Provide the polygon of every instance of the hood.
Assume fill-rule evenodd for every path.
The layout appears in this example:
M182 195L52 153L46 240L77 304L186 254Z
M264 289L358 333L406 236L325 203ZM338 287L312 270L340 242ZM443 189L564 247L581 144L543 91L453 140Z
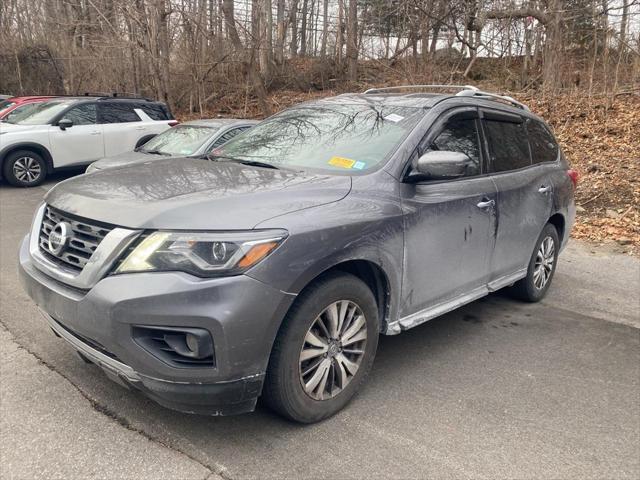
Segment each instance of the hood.
M104 158L92 163L92 167L95 169L101 170L109 168L121 167L136 163L143 163L149 161L153 161L166 159L171 157L164 155L159 155L147 154L136 151L131 151L110 157Z
M273 217L340 200L348 194L351 188L351 178L347 176L332 176L262 168L227 162L213 162L199 159L181 158L155 161L116 169L108 169L72 178L60 183L46 194L45 202L60 210L86 218L135 229L235 230L252 228L259 223Z

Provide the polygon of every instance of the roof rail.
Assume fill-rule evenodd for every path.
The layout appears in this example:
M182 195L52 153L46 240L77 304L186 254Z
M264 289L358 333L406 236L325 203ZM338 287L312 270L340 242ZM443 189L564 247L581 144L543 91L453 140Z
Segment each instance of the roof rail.
M111 92L113 93L99 92L85 92L82 94L72 95L78 97L96 97L100 100L111 99L133 99L149 101L154 101L141 95L131 93Z
M474 90L463 90L457 93L456 92L456 96L463 97L470 97L483 98L485 99L502 101L518 108L528 111L530 110L528 106L520 102L509 96L486 92L476 89Z
M460 93L464 91L479 91L477 88L471 85L453 85L431 84L427 84L425 85L406 85L386 87L374 88L370 88L363 92L365 94L371 94L387 92L391 92L399 90L410 89L457 89L461 91Z

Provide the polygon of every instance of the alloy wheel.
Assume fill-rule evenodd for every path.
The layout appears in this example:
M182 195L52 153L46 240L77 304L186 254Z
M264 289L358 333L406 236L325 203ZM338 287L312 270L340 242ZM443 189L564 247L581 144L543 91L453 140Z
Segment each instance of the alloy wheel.
M38 180L43 172L40 164L34 157L25 156L17 159L13 165L13 173L16 179L25 183L32 183Z
M360 307L354 302L346 300L339 300L326 307L316 318L305 336L299 359L299 375L302 386L306 394L316 400L326 400L334 397L346 388L357 372L364 357L367 338L367 328L366 319Z
M536 258L534 267L533 280L534 285L539 291L545 287L549 280L553 271L555 256L555 243L552 237L548 236L541 242Z

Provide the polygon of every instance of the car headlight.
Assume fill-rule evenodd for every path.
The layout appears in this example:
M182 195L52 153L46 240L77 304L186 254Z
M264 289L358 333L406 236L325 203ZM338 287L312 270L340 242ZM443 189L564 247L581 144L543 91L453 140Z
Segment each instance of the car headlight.
M95 167L95 162L91 164L87 167L85 173L90 173L101 170L96 165Z
M244 272L262 260L276 249L287 236L286 230L264 230L258 231L231 233L157 231L144 238L122 262L114 273L123 273L157 271L180 271L203 277L234 275Z

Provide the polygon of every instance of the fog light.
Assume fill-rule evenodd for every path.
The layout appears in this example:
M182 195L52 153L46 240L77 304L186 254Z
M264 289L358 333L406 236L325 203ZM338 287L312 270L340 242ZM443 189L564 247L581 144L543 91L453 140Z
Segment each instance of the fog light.
M214 348L211 336L207 330L198 328L135 326L132 333L136 342L155 356L176 366L214 366Z
M198 353L198 340L196 336L190 333L187 333L186 338L186 344L190 351L197 355Z

